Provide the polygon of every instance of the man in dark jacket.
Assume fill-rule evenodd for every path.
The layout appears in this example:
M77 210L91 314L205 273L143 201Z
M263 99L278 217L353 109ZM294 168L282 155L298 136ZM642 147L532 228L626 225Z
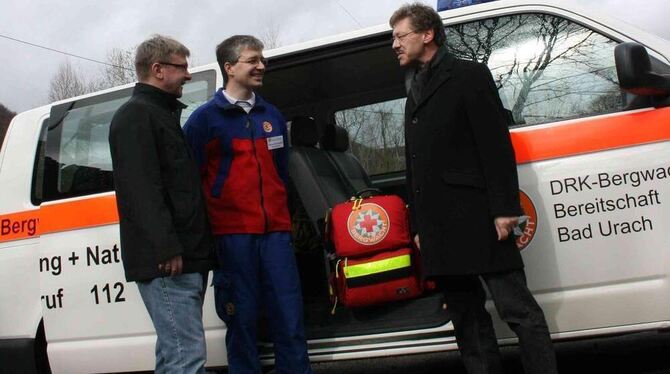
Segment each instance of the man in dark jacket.
M187 69L188 49L174 39L156 36L138 45L135 62L139 80L129 101L119 108L112 120L109 138L120 225L122 259L127 280L136 282L157 334L156 349L156 372L203 373L206 356L205 340L202 322L202 305L206 288L207 273L212 267L211 236L197 167L184 139L179 122L181 111L185 106L177 100L182 95L182 87L191 77Z
M434 279L444 294L448 311L453 322L460 352L469 373L502 373L502 368L491 318L485 308L486 295L480 277L486 283L500 316L518 336L524 369L528 373L556 373L556 365L551 341L543 313L527 287L521 256L515 245L513 230L521 213L515 158L502 106L491 75L486 65L457 59L448 53L445 46L446 36L440 17L432 8L418 3L401 7L391 17L390 24L393 29L393 48L401 66L408 68L406 82L408 94L405 111L405 122L407 186L416 246L420 248L426 276Z

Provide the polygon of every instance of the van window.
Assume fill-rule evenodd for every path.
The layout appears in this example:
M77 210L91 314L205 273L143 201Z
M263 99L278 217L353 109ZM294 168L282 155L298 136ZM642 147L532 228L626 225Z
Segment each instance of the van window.
M215 85L216 73L212 70L194 74L192 80L185 85L184 85L180 101L188 106L182 110L180 121L182 126L183 126L192 113L200 106L210 99L213 95L215 91Z
M343 110L335 112L335 123L348 131L350 139L350 149L368 173L372 175L404 170L405 165L404 148L404 126L403 128L405 98L397 99Z
M516 125L528 125L602 114L621 110L624 106L623 94L618 85L613 52L617 42L566 19L544 14L521 14L483 20L447 27L447 45L451 53L460 58L482 62L489 66L499 90L500 96Z
M449 26L446 29L448 50L456 57L485 63L491 71L511 125L532 125L621 111L625 108L624 95L618 86L614 57L614 50L617 42L570 20L546 14L516 14ZM368 61L373 70L358 69L362 72L357 75L337 71L340 82L351 75L349 87L371 86L371 96L359 95L360 104L351 103L347 94L342 107L337 107L334 117L335 123L349 130L351 150L371 176L404 171L404 147L403 128L404 98L397 98L405 94L402 85L402 69L397 68L397 62L388 55L389 45L385 44L349 57L358 61ZM373 84L378 81L386 82L385 91L394 95L378 98L374 95L385 96ZM331 71L348 64L344 63L332 64Z
M117 91L59 105L53 107L47 126L45 148L38 147L38 154L43 152L43 157L38 157L37 170L43 170L42 175L38 172L34 177L33 186L41 179L42 189L33 187L33 202L54 200L110 191L113 191L112 166L108 142L109 125L116 110L129 99L132 93L132 87ZM189 107L182 111L181 122L182 126L193 110L209 99L214 94L216 74L214 70L192 74L194 79L185 85L181 101Z
M45 149L47 128L49 120L47 119L43 121L38 142L33 169L31 192L31 201L33 205L38 206L43 199L44 175Z

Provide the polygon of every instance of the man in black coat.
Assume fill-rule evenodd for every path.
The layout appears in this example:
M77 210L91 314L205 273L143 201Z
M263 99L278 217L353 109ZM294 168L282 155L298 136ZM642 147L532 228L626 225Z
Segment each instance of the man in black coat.
M407 185L415 243L421 250L425 275L435 280L439 288L443 291L462 357L469 373L501 373L502 369L495 334L490 316L485 308L486 294L480 279L485 282L500 316L518 336L525 373L557 373L555 357L543 312L527 288L522 259L515 243L513 230L521 213L515 158L502 105L490 72L485 64L456 59L448 53L445 45L446 35L439 15L430 7L416 3L401 7L391 17L390 24L393 29L393 46L400 65L407 68L406 86L408 94L405 111L405 134Z
M121 250L126 279L136 283L156 330L156 372L203 373L206 356L205 338L202 321L202 306L207 283L207 273L213 266L212 242L198 169L185 141L180 124L180 112L186 106L177 100L182 95L182 87L191 77L187 69L188 49L176 40L161 36L156 36L138 45L135 62L139 80L129 101L120 107L111 121L109 139L117 203L120 219Z

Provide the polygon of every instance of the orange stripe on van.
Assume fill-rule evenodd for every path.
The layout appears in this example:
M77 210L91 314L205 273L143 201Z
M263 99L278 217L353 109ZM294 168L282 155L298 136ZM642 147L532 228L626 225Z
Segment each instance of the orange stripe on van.
M106 196L46 205L37 210L9 214L0 216L0 242L25 239L45 234L117 223L119 221L116 204L116 199L114 195Z
M670 108L659 109L611 116L603 118L586 119L572 123L545 128L531 129L527 131L520 131L512 132L511 136L516 155L517 163L521 164L532 162L620 148L650 143L670 140Z
M43 205L40 210L40 234L44 234L104 225L118 223L119 219L116 204L116 199L115 195L104 196L87 199L47 205Z
M515 131L511 135L517 159L519 164L608 150L670 140L670 108L658 109L576 121L549 127ZM0 242L29 238L45 234L118 223L119 219L117 212L115 195L44 205L38 210L19 212L0 216Z

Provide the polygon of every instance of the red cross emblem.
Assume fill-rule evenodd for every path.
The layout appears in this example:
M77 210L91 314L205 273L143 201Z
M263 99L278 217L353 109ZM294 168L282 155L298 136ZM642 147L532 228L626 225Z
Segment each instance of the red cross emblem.
M377 219L372 218L371 215L367 214L368 215L365 215L363 220L360 224L360 226L364 228L367 232L369 232L373 231L373 227L377 225Z
M389 231L390 223L388 214L382 207L374 203L365 203L360 205L360 209L354 210L351 212L347 221L349 235L357 242L366 245L373 245L378 243L385 238Z

